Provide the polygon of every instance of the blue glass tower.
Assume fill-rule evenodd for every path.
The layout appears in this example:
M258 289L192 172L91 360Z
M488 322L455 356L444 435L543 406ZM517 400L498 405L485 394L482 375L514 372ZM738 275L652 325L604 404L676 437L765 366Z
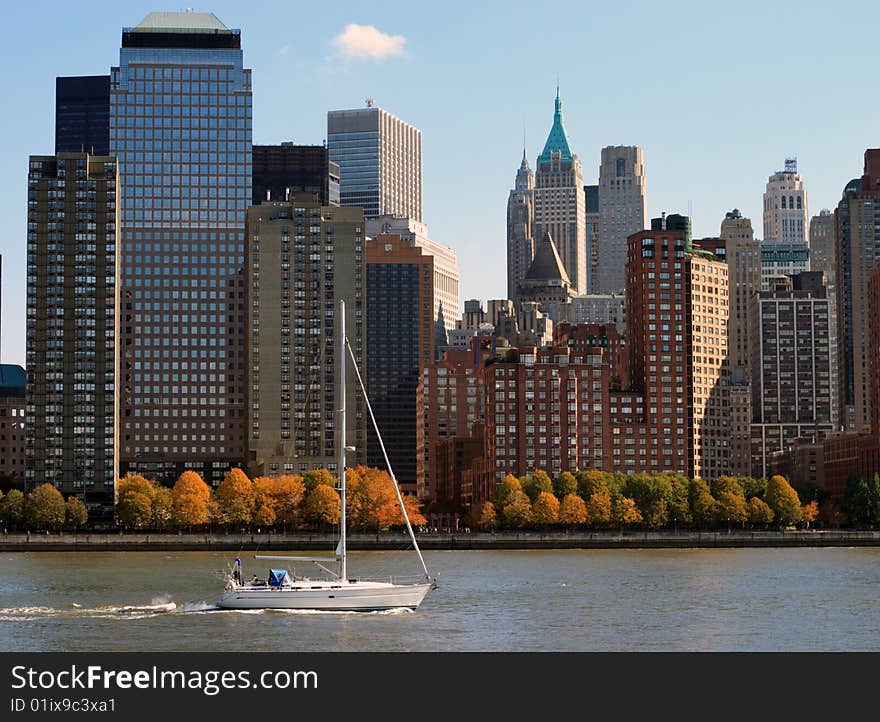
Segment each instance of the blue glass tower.
M227 28L212 13L151 13L136 27L123 29L119 66L111 69L110 147L119 162L121 181L122 270L121 471L138 471L169 480L186 467L200 471L211 484L244 459L245 359L244 217L251 200L252 166L252 113L251 70L244 69L240 31Z

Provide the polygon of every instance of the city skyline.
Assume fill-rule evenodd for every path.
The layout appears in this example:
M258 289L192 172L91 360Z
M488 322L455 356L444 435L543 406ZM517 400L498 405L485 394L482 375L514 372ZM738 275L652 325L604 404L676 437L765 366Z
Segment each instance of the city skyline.
M584 183L595 183L602 146L631 143L644 149L649 218L666 211L692 214L695 237L716 236L725 212L736 206L757 225L766 178L794 155L809 191L811 214L836 206L846 182L860 176L864 148L878 145L874 131L880 105L870 98L852 106L853 89L869 82L867 64L852 64L850 52L803 53L798 74L784 74L770 62L790 34L806 46L815 40L856 47L866 44L877 8L864 4L861 24L840 37L829 36L819 3L787 3L770 9L753 3L740 7L736 22L721 26L710 8L693 3L667 4L663 12L644 4L635 11L636 23L627 23L627 54L609 56L619 46L620 34L602 31L631 16L634 8L569 8L563 26L539 8L524 8L512 15L493 2L471 24L459 25L448 9L413 9L397 2L365 12L345 3L308 18L314 32L295 36L286 30L299 11L281 6L249 8L218 1L195 9L214 13L228 26L247 34L244 63L254 71L254 142L319 144L326 138L326 112L363 106L366 97L422 131L424 150L424 219L438 242L457 250L461 267L461 299L505 297L506 269L495 260L505 251L505 208L512 175L521 160L524 125L527 156L533 167L547 134L558 76L571 145L584 163ZM27 59L10 90L11 106L23 110L10 116L4 141L7 170L0 178L4 267L0 361L23 364L25 343L25 199L22 190L29 154L50 153L54 136L54 89L57 76L106 74L117 61L119 32L156 10L172 10L148 1L117 6L96 1L87 10L38 2L10 9L11 21L22 30L5 45L8 62L19 56ZM555 32L554 53L536 53L513 74L503 72L515 52L523 53L524 36L535 39ZM291 107L289 94L280 91L290 82L302 83L309 106ZM850 109L846 134L833 135L840 118L831 114L845 102ZM583 76L573 70L584 66L583 47L589 47L597 69ZM23 43L38 35L45 50L35 57ZM761 97L761 105L730 101L731 94ZM767 122L795 109L797 122ZM774 92L785 76L786 94ZM675 108L671 113L653 113L656 107ZM676 43L687 51L666 52ZM43 22L51 10L53 24ZM662 20L665 32L654 31Z

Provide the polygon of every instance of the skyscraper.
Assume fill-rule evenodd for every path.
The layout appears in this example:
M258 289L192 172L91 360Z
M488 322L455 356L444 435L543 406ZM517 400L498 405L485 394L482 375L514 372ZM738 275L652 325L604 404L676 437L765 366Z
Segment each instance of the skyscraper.
M362 209L323 205L310 193L282 202L265 202L250 208L247 215L248 291L248 468L253 475L296 473L322 467L337 471L335 436L341 391L337 387L335 338L339 300L345 300L347 334L362 374L365 342L364 225ZM366 462L366 410L355 374L347 374L345 391L348 409L346 438L357 448L348 458L352 464Z
M402 216L422 222L422 151L420 130L373 104L371 99L366 108L330 111L327 116L327 144L331 160L340 166L340 205L363 207L367 220L382 215Z
M529 166L524 148L521 164L516 175L515 186L510 192L507 205L507 298L515 299L518 286L525 276L534 255L535 189L535 178Z
M564 126L562 115L562 103L557 89L553 124L542 152L538 158L535 179L535 225L533 237L536 241L548 232L555 243L575 293L586 293L586 245L585 196L583 190L583 176L581 163L577 155L572 153Z
M819 215L811 217L809 229L810 263L810 271L827 271L834 272L836 264L835 259L834 230L834 214L828 209L822 209Z
M112 514L118 468L118 386L117 377L119 325L118 180L116 159L79 153L65 153L54 156L30 156L28 182L26 404L26 489L47 481L55 485L65 496L76 495L97 515Z
M626 285L627 244L629 236L646 228L647 222L645 192L645 177L642 148L633 146L610 146L602 149L599 176L599 229L598 274L591 292L604 294L622 292Z
M776 172L769 177L763 199L763 227L764 239L785 243L806 243L808 239L808 221L807 194L797 168L797 159L788 157L785 161L784 170Z
M586 294L598 294L599 262L600 250L600 224L599 201L599 185L585 185L584 189L585 195L585 234L587 246L586 254L587 276L587 289Z
M253 174L252 191L254 204L269 201L283 202L295 194L313 194L321 205L340 205L339 166L329 159L329 152L325 146L307 146L290 143L283 143L279 145L253 145Z
M245 461L245 317L244 240L245 213L251 201L252 165L251 72L243 67L240 31L228 29L211 13L150 13L137 27L123 29L119 66L111 69L111 151L119 158L122 192L122 282L123 286L122 471L136 471L171 479L187 467L200 471L209 483L218 483L230 466Z
M868 276L880 257L880 149L869 149L865 151L863 176L849 182L835 211L836 267L838 322L841 387L841 412L846 428L858 431L870 430L868 343Z
M110 82L110 75L91 76L56 77L55 117L55 153L70 152L84 152L100 156L109 154Z

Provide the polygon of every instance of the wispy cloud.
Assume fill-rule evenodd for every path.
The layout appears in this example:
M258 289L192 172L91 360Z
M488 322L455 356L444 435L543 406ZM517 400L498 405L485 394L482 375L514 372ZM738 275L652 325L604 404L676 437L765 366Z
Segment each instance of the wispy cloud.
M290 47L289 45L284 45L277 51L276 55L280 57L282 57L287 56L289 51Z
M342 58L349 60L380 60L388 58L401 57L405 55L406 38L402 35L390 35L382 32L375 27L370 25L348 24L342 32L330 41L330 45L334 47Z

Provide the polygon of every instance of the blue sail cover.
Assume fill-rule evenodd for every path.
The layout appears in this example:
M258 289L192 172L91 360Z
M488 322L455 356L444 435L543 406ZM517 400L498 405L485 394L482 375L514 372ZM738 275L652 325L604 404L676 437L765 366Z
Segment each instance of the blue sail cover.
M287 579L287 570L283 569L271 569L269 577L269 586L276 587L281 587Z

